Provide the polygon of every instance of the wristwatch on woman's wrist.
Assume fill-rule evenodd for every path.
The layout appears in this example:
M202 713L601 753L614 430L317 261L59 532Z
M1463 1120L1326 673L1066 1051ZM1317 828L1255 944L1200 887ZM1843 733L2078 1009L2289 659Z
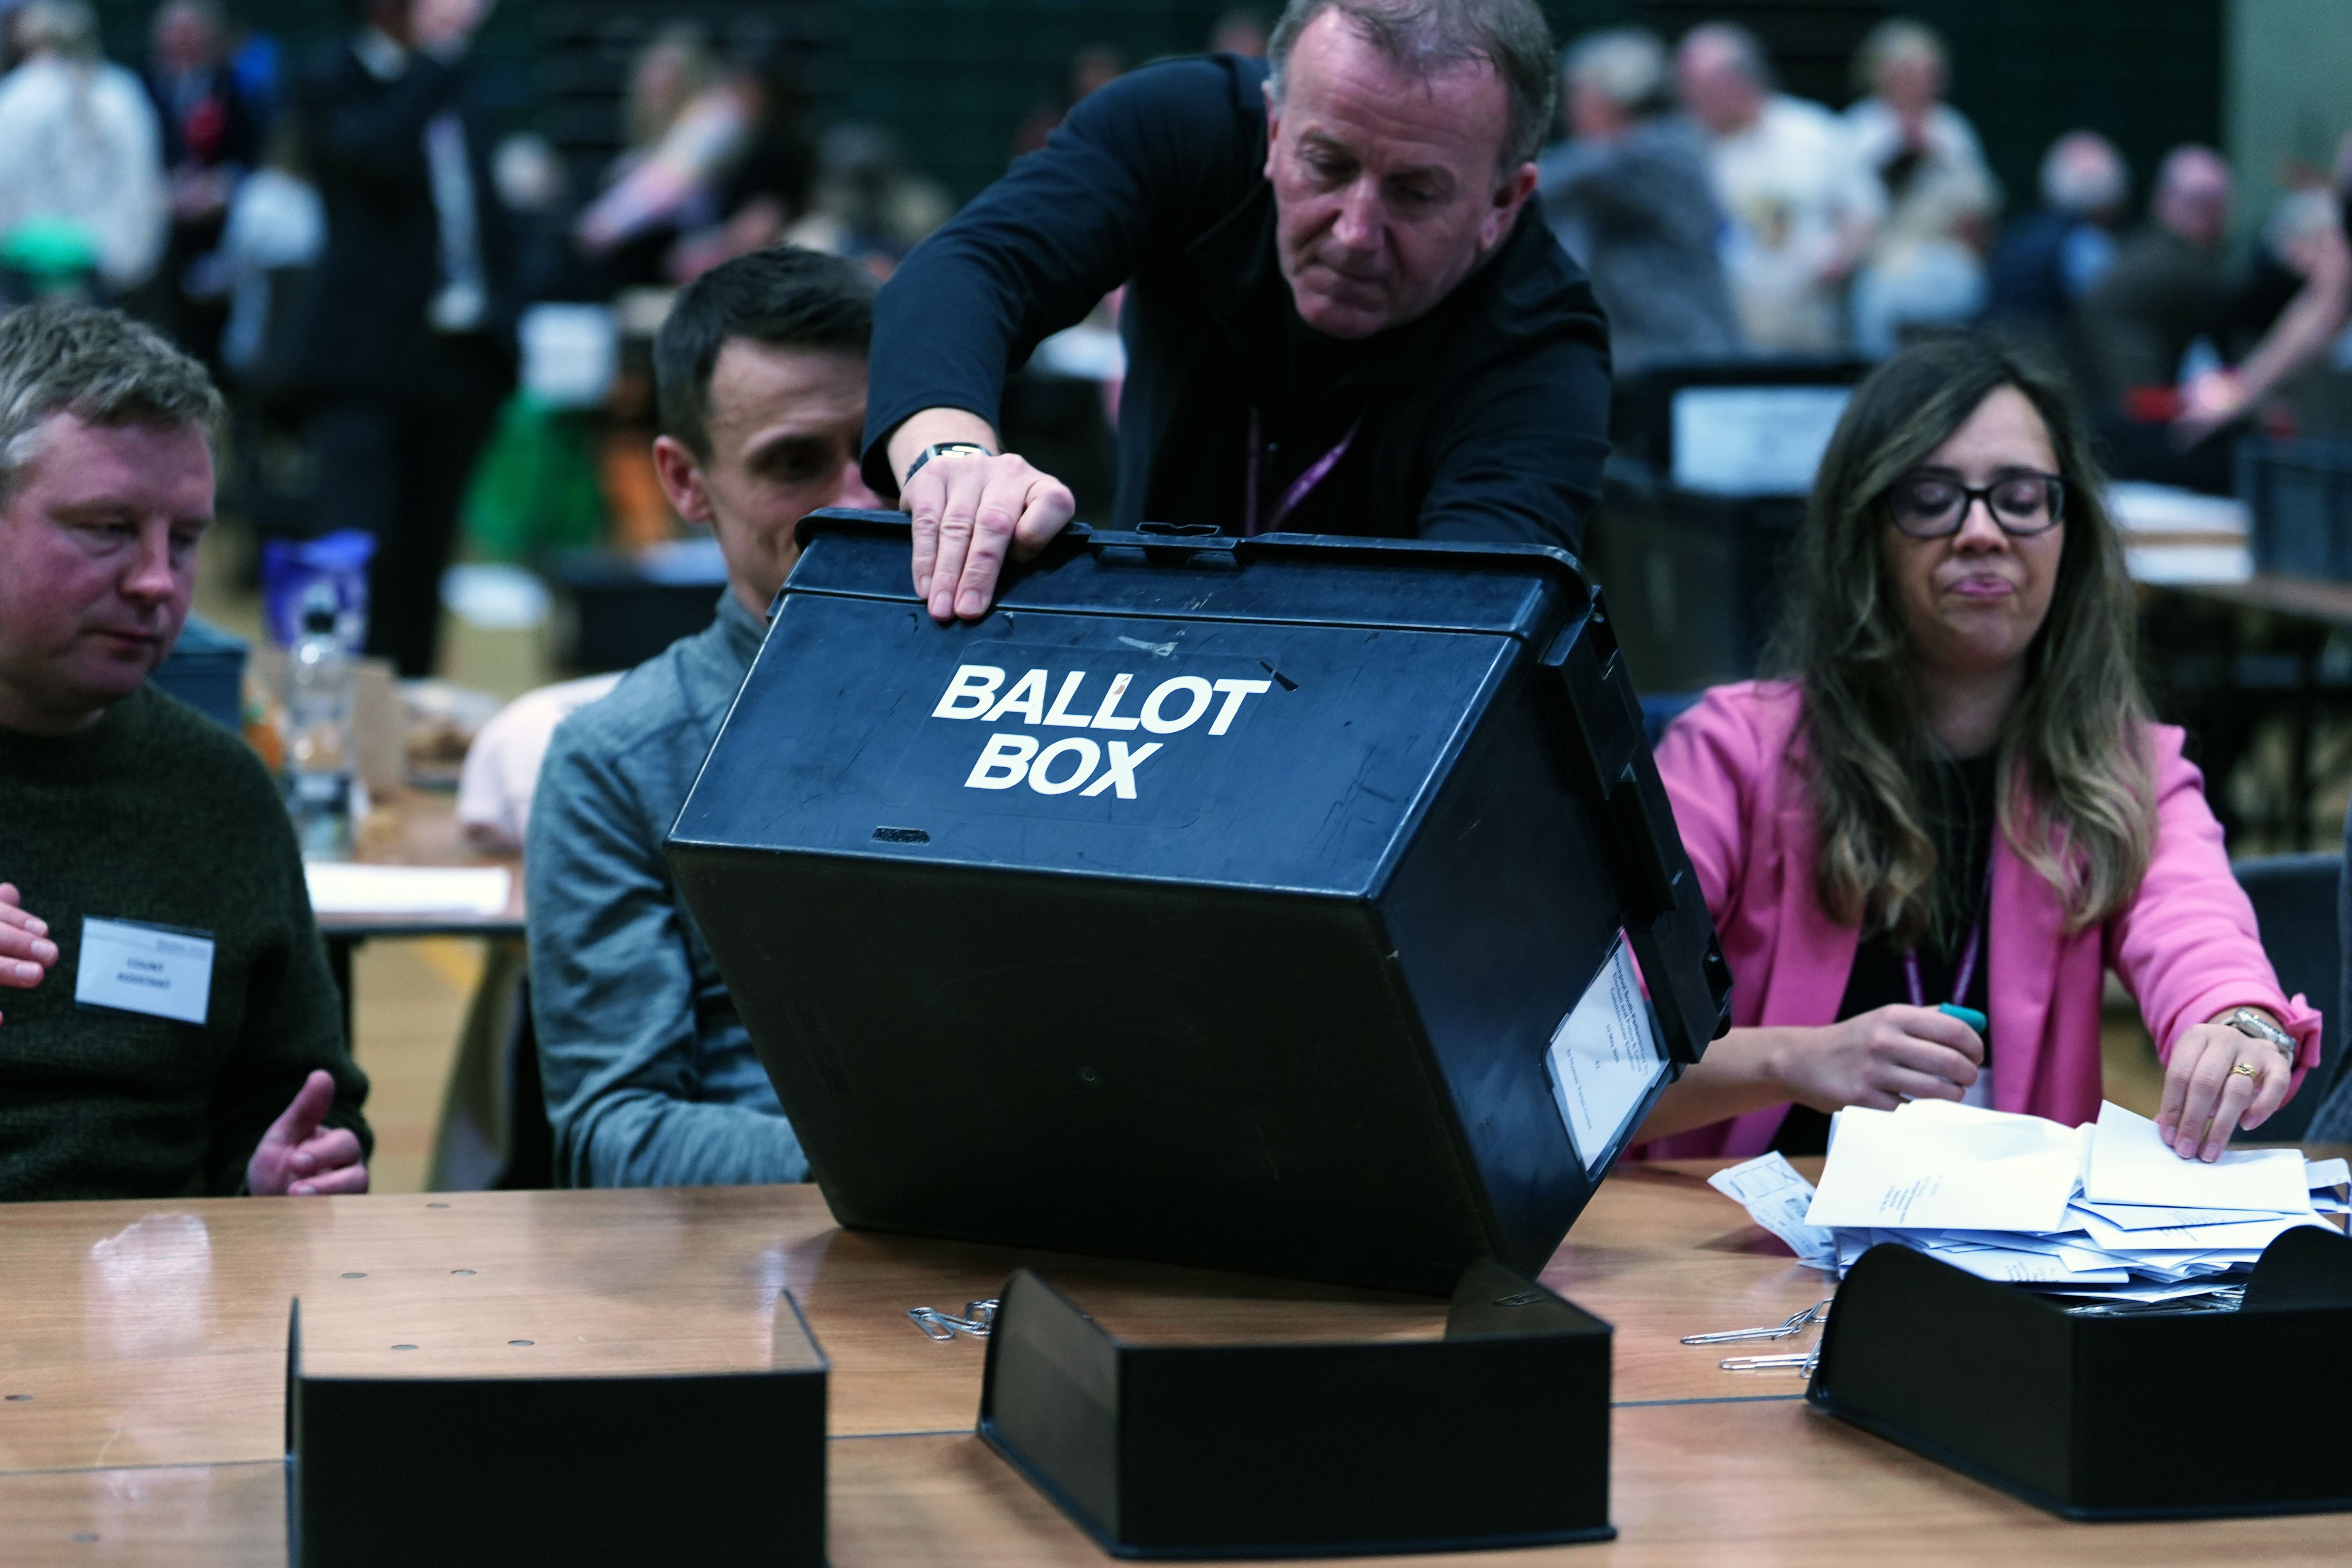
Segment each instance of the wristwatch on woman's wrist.
M2296 1054L2297 1043L2294 1038L2268 1019L2249 1008L2241 1006L2227 1016L2222 1021L2244 1035L2269 1042L2281 1050L2292 1064Z
M935 456L951 453L969 453L984 457L995 456L984 447L976 443L960 441L938 443L926 447L918 454L900 482L910 480L919 470Z

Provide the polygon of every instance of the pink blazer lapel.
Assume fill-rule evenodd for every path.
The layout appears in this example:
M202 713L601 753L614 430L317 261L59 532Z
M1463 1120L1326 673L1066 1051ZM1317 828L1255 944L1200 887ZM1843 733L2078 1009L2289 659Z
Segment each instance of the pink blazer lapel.
M1821 905L1809 869L1817 862L1818 826L1810 804L1783 805L1777 815L1780 846L1776 856L1781 877L1779 900L1780 950L1757 1022L1767 1026L1821 1026L1833 1022L1852 972L1859 938L1858 929L1837 924Z
M1754 1013L1742 1018L1762 1026L1821 1026L1833 1022L1851 973L1859 937L1856 928L1838 925L1821 906L1808 868L1816 863L1817 823L1801 787L1790 789L1769 814L1773 842L1757 844L1749 869L1753 888L1766 876L1778 879L1776 946L1766 990ZM1789 1109L1785 1104L1736 1118L1724 1150L1732 1156L1750 1156L1769 1148Z
M2062 944L2063 913L2049 882L2018 858L2005 837L1997 836L1993 848L1986 976L1995 1068L1994 1104L2000 1111L2025 1112L2044 1073L2051 997Z

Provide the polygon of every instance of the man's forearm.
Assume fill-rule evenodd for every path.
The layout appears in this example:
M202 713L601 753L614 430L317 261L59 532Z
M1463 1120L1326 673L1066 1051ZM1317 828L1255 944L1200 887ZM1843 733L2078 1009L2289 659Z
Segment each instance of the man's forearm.
M970 442L982 446L992 454L1003 450L998 435L987 420L964 409L951 407L937 407L921 410L907 418L889 437L887 447L892 480L902 487L916 457L928 447L949 442Z
M2316 356L2352 317L2352 270L2338 249L2312 276L2263 340L2237 370L2242 405L2260 401Z
M587 1108L587 1114L559 1129L558 1160L574 1186L623 1187L787 1184L807 1180L809 1163L789 1120L750 1106L679 1100L652 1089L625 1089L613 1091Z

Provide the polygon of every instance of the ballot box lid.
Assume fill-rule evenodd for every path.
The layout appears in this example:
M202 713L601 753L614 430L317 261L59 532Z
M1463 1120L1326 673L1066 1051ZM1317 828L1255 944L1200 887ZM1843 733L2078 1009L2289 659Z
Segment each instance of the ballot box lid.
M1014 567L992 613L978 624L942 628L929 622L911 588L905 519L818 513L802 526L811 542L778 605L817 598L904 603L906 613L887 629L861 625L854 655L782 634L803 670L747 684L730 725L761 731L761 744L715 747L672 839L1054 871L1361 894L1392 869L1410 826L1457 756L1483 696L1591 608L1592 589L1574 558L1557 549L1297 536L1116 535L1075 527L1039 561ZM1010 734L991 775L971 785L983 741ZM826 684L825 724L806 725L815 680ZM780 795L799 803L788 818L774 808Z
M912 590L903 516L817 513L755 660L668 837L670 868L835 1215L845 1224L1445 1293L1477 1256L1539 1269L1659 1090L1723 1026L1727 982L1595 588L1573 558L1551 548L1074 530L1008 574L997 605L975 623L937 624Z

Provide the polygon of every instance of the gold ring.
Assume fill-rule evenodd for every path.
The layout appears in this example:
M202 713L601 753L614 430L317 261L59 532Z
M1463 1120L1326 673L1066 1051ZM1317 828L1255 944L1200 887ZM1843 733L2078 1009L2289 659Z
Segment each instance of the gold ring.
M2252 1079L2260 1079L2262 1070L2256 1066L2243 1061L2236 1063L2231 1070L2233 1075L2242 1075Z

